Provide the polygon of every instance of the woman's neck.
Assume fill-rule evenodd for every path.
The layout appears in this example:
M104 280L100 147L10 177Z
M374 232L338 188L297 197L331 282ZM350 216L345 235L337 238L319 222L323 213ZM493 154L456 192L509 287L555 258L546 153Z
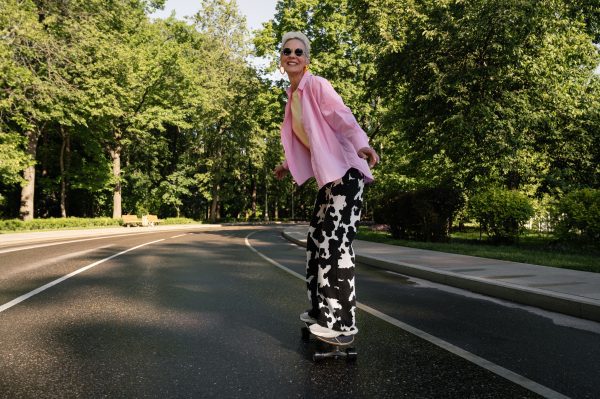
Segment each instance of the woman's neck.
M292 75L287 74L290 81L292 92L296 90L298 88L300 81L301 81L304 74L304 72L300 72L300 73Z

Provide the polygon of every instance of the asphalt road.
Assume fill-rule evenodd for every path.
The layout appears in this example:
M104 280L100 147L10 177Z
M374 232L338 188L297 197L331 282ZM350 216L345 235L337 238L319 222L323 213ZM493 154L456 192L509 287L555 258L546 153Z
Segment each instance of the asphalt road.
M8 398L23 397L86 397L197 397L416 398L527 398L540 397L527 389L364 311L358 311L357 363L331 359L316 364L310 359L316 343L302 342L298 315L307 308L304 283L251 251L246 242L260 252L289 269L302 273L304 252L283 240L275 227L245 227L215 231L161 232L26 248L0 247L0 396ZM359 265L357 287L359 301L556 391L575 398L598 398L600 390L598 379L599 323L585 322L514 306ZM29 297L34 290L78 270L79 273Z

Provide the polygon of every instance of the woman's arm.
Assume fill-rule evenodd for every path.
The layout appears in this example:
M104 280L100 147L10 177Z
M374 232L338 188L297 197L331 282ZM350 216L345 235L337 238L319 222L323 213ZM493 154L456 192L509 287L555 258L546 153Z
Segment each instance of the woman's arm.
M379 156L373 148L369 147L364 147L359 150L358 150L357 154L362 158L367 160L370 168L373 168L378 163L380 159Z
M327 122L334 130L343 134L348 137L357 152L365 147L369 148L369 142L368 137L364 131L358 124L350 109L344 103L342 99L327 79L315 77L314 82L315 86L313 92L320 107L322 115Z
M284 160L282 164L276 166L274 170L274 173L277 179L280 180L282 179L288 174L289 170L287 164L287 160Z

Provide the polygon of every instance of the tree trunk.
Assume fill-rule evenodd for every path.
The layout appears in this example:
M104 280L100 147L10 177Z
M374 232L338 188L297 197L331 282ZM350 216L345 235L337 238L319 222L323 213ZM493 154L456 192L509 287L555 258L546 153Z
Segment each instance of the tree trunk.
M291 201L291 220L294 221L295 219L295 214L294 197L295 187L293 182L292 182Z
M265 193L264 212L264 221L269 221L269 217L268 198L268 171L265 176Z
M115 143L114 148L110 150L110 154L112 159L113 169L113 177L115 181L113 192L113 218L117 219L122 217L122 204L121 181L121 153L122 149L121 142L121 135L119 132L115 132Z
M21 191L20 219L24 221L32 220L34 216L34 202L35 180L35 163L37 150L38 138L39 136L37 132L30 131L26 133L27 141L27 154L34 162L24 170L23 175L26 182Z
M62 138L62 143L60 157L61 188L60 201L61 217L66 218L67 216L66 207L67 209L66 202L67 178L68 171L70 167L70 138L67 132L65 131L63 126L60 126L60 130Z
M251 206L251 219L256 219L257 201L257 183L256 179L253 179L252 184Z
M219 199L219 184L217 179L215 177L215 181L213 181L212 190L211 188L212 197L212 201L210 211L210 223L216 223L218 217L217 215Z
M274 213L274 220L279 220L279 215L278 211L279 203L278 198L279 197L275 196Z
M212 167L212 174L213 178L211 191L212 197L212 201L210 209L210 215L209 219L210 223L216 223L218 219L220 219L219 201L221 169L221 164L222 150L219 145L214 155L215 157L215 162ZM220 133L222 133L222 129L219 129Z

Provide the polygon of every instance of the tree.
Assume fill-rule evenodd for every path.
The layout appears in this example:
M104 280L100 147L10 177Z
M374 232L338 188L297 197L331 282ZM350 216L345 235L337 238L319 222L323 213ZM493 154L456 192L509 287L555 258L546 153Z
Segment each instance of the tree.
M69 119L72 113L69 107L74 92L64 77L64 66L68 64L68 52L52 34L53 20L48 20L42 8L31 1L22 2L6 0L0 12L0 28L3 40L1 54L0 80L4 89L1 95L2 124L9 134L18 133L24 137L25 151L28 161L24 169L20 213L23 220L33 219L34 213L35 161L39 136L50 121L58 119Z
M205 0L202 4L202 8L194 17L196 28L206 36L206 53L201 72L205 75L211 95L211 101L203 111L203 118L207 123L202 130L202 144L203 154L206 158L206 173L210 182L210 204L209 219L212 223L220 218L220 209L221 197L228 159L227 155L235 152L243 135L248 134L248 120L243 112L247 87L247 79L251 79L250 71L244 58L248 55L247 43L245 39L246 31L245 19L240 15L235 0Z
M29 166L27 157L22 150L23 144L23 138L19 134L0 132L0 206L4 206L5 198L2 193L3 188L8 186L25 183L21 175L22 171Z
M378 39L384 51L378 62L379 73L378 84L390 104L394 104L386 118L389 130L398 130L407 146L410 162L404 172L425 181L451 180L468 191L488 181L497 181L509 188L540 187L540 180L556 155L546 150L541 157L536 155L549 132L542 126L554 123L555 116L562 114L576 115L583 101L592 73L598 61L597 54L582 24L567 18L567 9L562 1L524 2L519 0L500 2L483 0L466 2L452 0L434 1L399 2L392 10L404 9L403 14L388 11L388 1L374 1L367 13L377 20L364 22L383 29ZM553 135L560 135L564 127L557 124L550 129ZM574 138L563 137L557 141L575 143Z
M65 143L68 139L64 127L86 125L88 114L99 103L88 100L99 93L86 85L85 77L91 76L89 67L96 64L86 62L102 51L102 47L94 44L105 44L104 49L118 50L117 41L107 41L108 32L124 31L135 25L117 17L125 15L134 19L138 16L145 18L144 11L151 3L118 1L108 5L100 1L51 2L53 1L6 1L6 7L2 8L1 21L6 41L2 68L6 73L4 80L7 84L6 97L3 105L7 111L3 122L11 129L20 133L26 138L26 154L35 161L39 137L50 129L60 130ZM35 165L32 161L24 171L25 184L21 196L21 218L31 219L34 213ZM61 183L65 183L65 174L62 170ZM110 100L107 95L98 102ZM105 59L114 55L107 51ZM159 5L160 1L151 4Z

